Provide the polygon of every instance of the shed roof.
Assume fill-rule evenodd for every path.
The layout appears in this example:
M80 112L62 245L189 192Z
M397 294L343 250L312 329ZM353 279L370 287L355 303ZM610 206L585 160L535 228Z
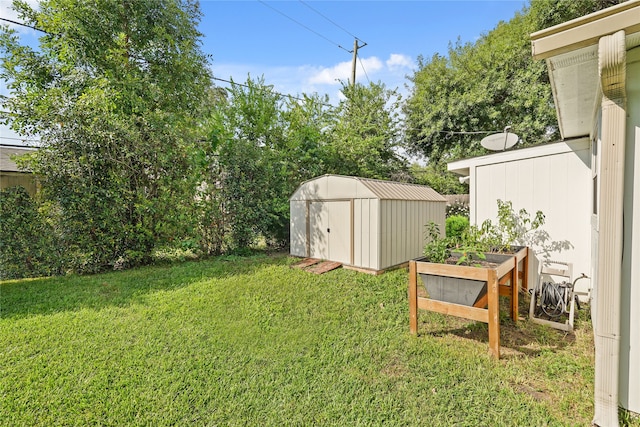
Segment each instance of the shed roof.
M428 186L357 177L328 174L303 182L289 200L314 200L362 198L372 198L384 200L401 200L447 202L445 198Z
M28 147L23 147L8 145L0 145L0 171L5 172L26 172L23 170L18 168L18 167L12 159L12 157L17 156L23 155L34 151L34 148Z

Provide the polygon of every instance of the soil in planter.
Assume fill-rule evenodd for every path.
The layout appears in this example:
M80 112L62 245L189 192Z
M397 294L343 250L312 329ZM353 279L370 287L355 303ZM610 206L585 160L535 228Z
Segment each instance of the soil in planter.
M477 260L475 259L470 262L466 262L459 265L476 267L489 268L496 268L500 263L491 262L484 260ZM445 260L445 263L449 265L457 265L459 260L459 257L452 256Z

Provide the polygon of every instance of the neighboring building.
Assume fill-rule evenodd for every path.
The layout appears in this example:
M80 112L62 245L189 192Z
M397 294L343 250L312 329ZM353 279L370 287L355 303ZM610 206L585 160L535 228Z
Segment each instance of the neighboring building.
M545 216L545 223L541 228L549 234L550 241L568 243L572 247L550 253L550 259L573 263L573 272L591 274L591 241L590 237L592 196L591 191L591 157L590 142L588 137L572 140L507 151L474 158L455 161L448 164L449 170L468 179L470 195L470 223L479 225L489 218L495 225L497 221L497 200L511 201L516 212L524 208L533 219L537 211L542 211ZM535 257L531 257L529 264L529 286L537 283L542 253ZM587 291L590 286L589 280L582 280L578 282L579 291ZM533 246L534 252L540 249Z
M431 221L438 224L444 234L446 200L434 190L426 186L336 175L325 175L303 183L290 198L291 255L342 262L344 266L377 272L403 264L422 255L425 242L425 225Z
M592 285L594 290L592 306L596 353L595 358L595 407L594 424L601 426L618 426L618 405L640 414L640 282L640 1L634 0L531 34L534 59L546 59L562 138L588 137L591 143L592 155L590 184L594 202L590 208L592 253Z
M34 175L19 168L13 160L15 156L20 156L31 152L36 149L22 146L4 145L0 145L0 189L3 189L16 186L23 186L31 196L35 195L37 188L36 181Z

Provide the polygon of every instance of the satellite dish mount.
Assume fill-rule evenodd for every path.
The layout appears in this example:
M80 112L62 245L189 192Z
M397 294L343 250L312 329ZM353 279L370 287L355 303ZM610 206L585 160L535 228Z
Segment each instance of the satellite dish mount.
M515 145L519 141L519 137L514 133L510 133L511 126L505 126L503 133L498 133L492 134L487 136L481 140L481 145L485 148L492 151L505 151Z

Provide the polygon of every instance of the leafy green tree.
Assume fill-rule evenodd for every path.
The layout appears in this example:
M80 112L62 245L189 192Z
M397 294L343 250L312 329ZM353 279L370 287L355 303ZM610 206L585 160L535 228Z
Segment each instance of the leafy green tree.
M383 83L371 83L367 86L360 84L353 85L343 84L342 92L344 96L337 109L337 121L330 135L329 160L329 170L338 174L384 179L388 179L406 169L406 161L398 154L401 147L400 121L398 110L400 98L396 91L387 89Z
M532 60L529 35L533 32L592 12L618 2L606 0L584 0L579 2L566 0L536 0L507 22L501 22L492 30L473 43L457 43L450 45L447 57L437 54L427 59L420 56L418 70L409 78L412 84L411 93L403 107L406 118L406 134L410 151L424 155L433 161L454 159L479 155L488 153L480 146L480 140L488 133L501 131L507 126L522 138L524 146L551 141L559 136L552 95L545 62Z
M197 4L191 1L165 0L106 1L44 0L36 10L23 1L13 2L21 20L44 31L37 49L21 45L17 33L5 27L0 36L0 48L3 53L0 75L7 83L11 95L4 102L13 128L25 135L39 135L42 145L27 164L40 178L44 196L58 204L61 212L62 240L78 270L89 271L146 262L155 247L185 235L198 179L192 173L196 143L201 136L198 114L207 97L210 80L206 57L200 50L197 26L201 15Z
M64 265L62 261L61 252L56 240L57 234L45 215L40 212L37 204L21 185L0 190L0 280L26 277L43 276L64 272Z
M469 190L468 185L460 183L458 176L448 171L445 162L431 162L425 166L414 163L410 166L409 171L415 183L429 186L439 193L444 195L457 194L467 194Z
M301 182L325 172L326 129L332 125L332 110L326 106L327 99L316 96L288 99L272 91L270 86L265 85L263 78L255 80L248 78L245 84L233 84L227 91L226 101L218 103L212 122L214 131L211 135L211 142L216 151L215 160L218 169L209 176L207 187L209 191L208 198L213 201L215 214L221 218L217 223L221 225L220 245L216 246L221 250L244 250L262 237L269 245L280 246L288 243L289 217L289 196Z

